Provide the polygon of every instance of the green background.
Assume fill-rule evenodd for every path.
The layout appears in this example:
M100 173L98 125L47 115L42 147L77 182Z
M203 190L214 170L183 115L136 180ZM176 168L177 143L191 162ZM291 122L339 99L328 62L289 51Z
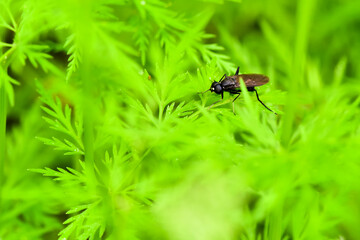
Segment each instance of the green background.
M338 239L360 239L360 108L360 0L249 0L237 1L207 0L200 1L116 0L0 0L0 239L177 239L183 240L236 239ZM225 73L232 76L239 65L241 73L259 73L269 76L270 83L257 88L261 100L279 115L267 111L256 99L256 95L242 87L242 93L235 103L235 115L232 110L233 95L225 93L224 100L208 108L221 97L210 91L200 95Z

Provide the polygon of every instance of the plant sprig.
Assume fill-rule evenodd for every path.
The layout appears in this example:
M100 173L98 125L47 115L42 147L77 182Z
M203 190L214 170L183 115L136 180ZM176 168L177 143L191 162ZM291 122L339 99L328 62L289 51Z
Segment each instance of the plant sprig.
M64 109L60 100L57 96L54 100L38 81L37 85L39 94L41 95L41 101L47 105L40 108L51 117L44 116L43 119L49 124L51 128L66 135L69 139L60 140L55 137L50 138L38 138L46 144L50 145L55 147L55 149L65 151L67 155L71 155L75 154L84 155L84 146L82 138L83 130L83 125L82 118L78 117L74 122L72 116L72 110L66 103Z

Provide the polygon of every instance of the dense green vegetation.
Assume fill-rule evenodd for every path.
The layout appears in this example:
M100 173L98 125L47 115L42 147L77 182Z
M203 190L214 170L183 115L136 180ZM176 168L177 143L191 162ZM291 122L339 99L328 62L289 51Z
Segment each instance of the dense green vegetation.
M266 240L289 239L360 239L360 107L360 0L233 0L171 1L149 0L0 0L0 239L8 240L31 239L171 239L190 240L231 239ZM257 100L255 94L245 90L235 103L235 115L232 110L233 95L225 94L224 100L209 108L220 96L209 92L199 95L224 74L233 74L239 65L241 73L260 73L269 76L270 83L257 88L262 101L279 115L266 110Z

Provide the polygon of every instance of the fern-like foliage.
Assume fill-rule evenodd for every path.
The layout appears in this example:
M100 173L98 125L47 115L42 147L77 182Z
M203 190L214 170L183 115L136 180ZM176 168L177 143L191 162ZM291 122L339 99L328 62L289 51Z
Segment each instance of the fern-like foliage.
M59 7L63 10L62 19L63 23L60 29L64 31L67 35L64 45L64 48L68 56L68 61L66 79L68 82L79 67L84 58L84 53L88 54L94 46L90 44L91 40L98 42L98 46L102 48L102 51L110 51L112 55L122 54L123 58L127 56L123 52L130 54L134 54L135 52L130 45L118 40L116 36L123 32L128 32L131 28L125 24L119 18L114 12L113 6L120 6L124 5L126 1L93 1L89 4L89 8L84 9L81 3L74 4L74 5L71 9L67 8L66 4L59 4ZM77 18L82 18L85 22L78 21ZM93 52L92 54L102 54ZM79 11L81 14L77 15ZM87 54L87 61L89 57Z
M45 71L43 72L48 72L49 70L52 72L59 73L60 75L58 68L49 60L53 58L52 57L52 56L45 52L49 49L49 47L45 45L29 44L19 44L19 45L14 53L15 57L24 65L25 65L25 61L28 59L32 65L36 68L40 67Z
M86 184L86 178L83 173L84 172L75 171L77 170L68 167L66 170L61 168L57 168L57 171L49 168L39 169L33 169L32 171L40 173L47 177L51 177L55 180L57 181L61 181L66 185L79 185ZM84 168L81 161L80 163L83 168Z
M134 28L135 26L135 32L133 36L135 43L138 48L140 52L141 57L141 61L142 65L145 65L146 61L146 56L148 49L150 33L149 25L150 26L152 25L145 24L143 20L142 22L141 19L134 18L133 23Z
M316 1L319 11L312 0L293 1L279 0L264 5L263 1L217 0L176 1L166 0L90 0L86 1L18 0L1 0L0 5L0 174L1 209L0 220L0 238L7 239L69 239L180 239L341 239L360 239L356 226L360 224L359 218L344 213L356 212L359 188L354 179L359 179L358 148L360 141L359 115L358 56L358 1L346 1L338 8L324 1ZM269 76L269 83L258 88L260 99L280 115L269 113L241 81L241 95L234 104L234 115L231 105L235 97L225 92L223 97L206 90L224 74L233 74L238 65L242 73L259 73ZM33 79L39 79L37 86L41 101L34 101ZM286 114L281 114L282 104L287 104ZM34 111L25 115L31 102ZM7 108L6 97L14 108ZM326 47L321 45L324 39L328 40ZM334 12L320 11L323 7ZM335 34L337 39L327 38ZM20 115L26 118L17 121ZM20 82L23 86L14 88Z
M4 86L11 106L15 105L14 104L14 92L13 85L19 85L19 82L9 76L7 67L10 65L8 61L10 56L13 52L15 48L13 43L3 42L1 37L0 39L0 65L1 63L0 70L0 88ZM1 31L9 31L13 33L17 32L17 24L15 20L12 12L10 8L10 1L0 1L0 25Z
M108 215L104 213L113 211L113 208L117 208L117 202L113 202L111 199L123 196L129 204L143 203L148 201L140 195L134 194L133 177L132 172L138 167L130 162L131 156L128 152L128 149L123 147L117 148L114 144L112 153L106 152L104 158L99 162L99 166L96 171L98 178L94 186L94 182L90 179L83 161L80 161L81 170L78 171L69 167L65 169L59 168L53 170L49 168L39 169L32 169L33 172L41 173L45 176L50 177L57 181L67 189L67 193L71 199L71 203L72 207L65 214L72 215L63 223L67 225L59 234L59 240L64 239L98 239L103 237L106 229L111 228L112 224L108 222ZM79 192L83 192L85 194L78 195Z
M31 171L43 174L44 176L51 177L56 181L60 181L62 185L69 189L68 194L71 194L72 200L77 205L65 213L71 216L63 223L68 225L59 234L59 240L72 238L81 239L94 239L101 238L105 230L105 226L106 222L103 216L99 212L99 204L102 200L95 200L94 202L86 204L82 204L86 198L82 198L74 197L77 191L73 191L76 189L79 191L89 191L89 183L86 175L84 163L80 161L80 164L82 168L81 172L75 170L71 168L63 169L58 167L57 171L49 168L41 169L34 169ZM90 196L87 193L86 196Z
M0 47L8 47L5 53L1 56L0 61L4 59L11 60L10 64L18 62L25 66L27 59L36 68L41 67L45 72L50 71L59 75L62 75L58 68L49 60L53 57L47 53L49 47L43 43L39 44L39 35L54 26L50 24L58 24L52 20L49 24L43 24L50 18L48 17L52 14L47 10L53 6L50 0L46 6L37 2L27 1L27 7L22 10L20 19L16 19L14 15L19 13L13 9L16 4L11 1L2 1L1 5L6 9L6 14L0 17L0 26L2 26L13 32L14 36L11 43L0 43ZM8 23L6 19L10 19Z
M99 203L94 203L90 204L77 206L69 210L66 214L75 214L63 223L69 225L59 233L59 240L64 239L69 239L76 232L76 239L82 240L93 239L100 239L103 237L106 227L105 223L106 223L104 216L102 216L100 211L97 208L99 207Z
M5 69L2 68L4 67L0 67L0 87L4 86L7 94L10 105L13 106L14 104L14 90L13 85L20 85L20 83L16 80L8 75L8 74Z
M66 80L68 81L78 68L78 67L81 62L81 56L82 56L80 47L76 45L75 36L75 34L71 34L67 39L64 45L65 49L69 49L67 51L68 56L69 54L67 71Z
M38 138L46 144L54 147L58 150L65 151L66 155L84 155L84 147L82 139L83 127L82 118L78 117L75 122L72 119L72 111L68 104L65 105L64 110L60 100L57 96L54 101L51 95L47 92L45 90L39 82L38 85L38 91L41 96L42 102L47 105L42 107L43 111L49 115L47 118L47 116L43 117L50 127L55 130L66 135L67 139L60 140L56 137L48 138L44 138L40 137Z

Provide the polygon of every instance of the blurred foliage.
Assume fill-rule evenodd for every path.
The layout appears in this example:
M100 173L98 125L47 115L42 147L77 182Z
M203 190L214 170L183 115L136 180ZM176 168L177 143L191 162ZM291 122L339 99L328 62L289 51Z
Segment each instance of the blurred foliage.
M360 2L355 0L250 0L161 1L157 0L67 0L61 1L39 0L0 0L0 239L185 239L252 239L360 239L360 204L360 130L359 109L360 75ZM255 94L245 90L235 103L235 116L232 111L231 102L233 98L226 93L224 100L209 108L221 96L207 92L199 95L224 74L233 74L238 65L241 73L261 73L270 77L270 83L258 88L260 99L280 115L274 115L257 102Z

